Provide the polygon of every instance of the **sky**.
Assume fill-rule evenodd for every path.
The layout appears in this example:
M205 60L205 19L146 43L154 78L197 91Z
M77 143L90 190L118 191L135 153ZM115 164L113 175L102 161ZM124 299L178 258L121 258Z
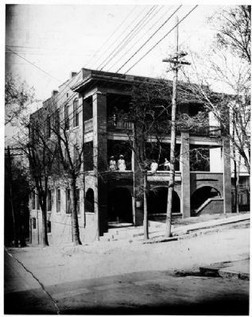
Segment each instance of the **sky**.
M195 5L185 5L178 9L178 5L153 5L71 5L67 4L47 5L29 4L7 5L6 10L5 66L6 72L10 72L21 77L30 86L34 87L37 98L43 100L49 97L52 90L56 90L59 85L69 78L71 71L79 71L83 67L94 69L100 69L104 66L103 70L115 72L125 73L129 70L128 74L156 77L168 77L172 75L166 72L168 65L161 61L174 51L175 43L175 31L171 29L176 25L175 15L181 20L189 11L193 9ZM212 42L215 32L214 27L207 22L208 17L212 16L221 7L209 5L196 7L179 25L179 42L181 50L204 52ZM177 8L178 10L136 55L132 57L135 53L170 16ZM163 37L169 33L153 50L137 63L137 61ZM122 51L112 53L112 59L108 60L108 56L119 44ZM132 58L124 67L120 68L131 56ZM137 34L132 31L135 26Z

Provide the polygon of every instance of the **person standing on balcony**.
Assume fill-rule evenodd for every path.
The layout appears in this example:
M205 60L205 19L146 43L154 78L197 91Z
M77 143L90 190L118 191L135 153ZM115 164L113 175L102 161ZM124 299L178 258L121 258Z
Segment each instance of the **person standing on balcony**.
M118 167L119 171L125 171L126 170L126 166L125 162L124 157L125 156L121 155L119 157L118 163Z
M113 155L112 157L111 155L109 163L109 170L112 171L116 171L116 162Z
M154 173L152 174L156 173L156 172L158 168L158 163L154 160L153 159L150 167L151 169L151 173Z
M164 165L164 170L169 171L170 169L170 163L167 158L165 158Z

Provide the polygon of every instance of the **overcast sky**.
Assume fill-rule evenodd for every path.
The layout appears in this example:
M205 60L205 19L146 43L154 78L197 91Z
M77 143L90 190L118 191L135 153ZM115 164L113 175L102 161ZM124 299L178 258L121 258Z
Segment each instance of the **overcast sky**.
M178 9L178 5L165 6L152 4L154 5L40 5L31 4L8 5L6 12L6 51L5 56L6 70L19 75L27 81L28 85L33 86L39 99L44 99L50 97L51 91L55 89L69 77L71 71L79 71L83 67L94 69L100 69L103 65L105 71L118 71L123 74L130 69L128 73L135 75L149 76L154 77L171 76L165 72L168 66L161 61L173 51L175 39L175 32L170 30L175 26L175 15L180 20L193 9L195 5L185 5ZM206 52L213 39L215 31L213 26L206 20L222 7L210 5L207 6L199 6L182 21L179 26L179 41L181 49L189 51ZM173 13L177 8L178 10L160 30L125 66L121 67L152 35ZM160 40L169 32L171 33L138 63L138 60ZM124 44L121 50L106 60L107 56L120 44ZM136 35L133 30L137 30Z

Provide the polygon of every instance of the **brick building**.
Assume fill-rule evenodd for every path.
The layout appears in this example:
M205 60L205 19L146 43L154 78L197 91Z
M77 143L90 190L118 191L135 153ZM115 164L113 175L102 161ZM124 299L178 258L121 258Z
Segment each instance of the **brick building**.
M48 138L52 138L50 131L51 125L56 122L52 118L56 113L59 121L68 125L68 132L73 140L83 146L83 164L77 181L78 193L78 216L81 242L93 241L107 232L113 223L125 223L137 226L142 225L143 219L142 202L137 200L136 189L138 180L137 175L137 164L135 154L129 145L129 137L133 132L133 126L131 122L115 118L114 109L128 113L131 97L130 86L146 81L155 81L155 79L83 69L78 73L72 73L71 78L61 85L58 91L54 91L51 97L43 103L43 108L31 115L31 120L44 120L48 134ZM196 216L203 213L226 213L231 212L231 191L230 148L229 141L222 135L218 126L211 127L211 119L209 115L209 125L206 129L182 130L177 132L176 150L180 155L176 165L175 186L172 210L173 216L184 217ZM71 202L70 188L66 178L51 180L47 198L48 226L48 232L49 242L56 245L62 243L71 242L71 215L69 209ZM168 133L162 140L162 150L158 160L158 170L154 173L148 172L147 178L148 184L148 209L149 219L156 220L164 219L167 200L167 188L169 181L169 170L164 169L164 159L169 158L170 136ZM41 238L41 214L35 192L31 198L30 206L31 210L32 238L32 243L39 243ZM179 111L194 115L201 109L201 104L190 101L185 101L178 104ZM108 166L111 155L118 161L120 155L124 155L126 169L111 171ZM204 149L204 155L205 159L197 160L197 155L189 155L193 149ZM150 136L148 143L156 143L155 138ZM167 87L172 88L172 83L167 81Z

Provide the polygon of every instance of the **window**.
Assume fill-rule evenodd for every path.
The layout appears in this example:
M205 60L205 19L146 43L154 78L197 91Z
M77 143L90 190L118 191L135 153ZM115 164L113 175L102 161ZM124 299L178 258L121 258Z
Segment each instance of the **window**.
M65 105L64 110L64 115L65 125L65 129L68 130L69 128L69 105Z
M35 229L36 229L36 219L34 216L32 219L32 228Z
M57 189L56 192L56 212L60 212L61 206L61 193L60 189Z
M93 170L94 166L93 165L93 142L86 142L84 146L84 169L85 171L89 171Z
M66 189L66 212L67 214L71 213L71 200L70 193L70 189Z
M48 190L47 199L47 211L51 211L52 207L52 199L51 190Z
M47 223L47 233L51 233L51 221L48 220Z
M73 103L73 126L76 127L79 125L79 119L78 104L78 99L75 99Z
M93 189L89 188L86 193L85 206L85 211L88 212L92 212L93 214L94 210L94 193Z

